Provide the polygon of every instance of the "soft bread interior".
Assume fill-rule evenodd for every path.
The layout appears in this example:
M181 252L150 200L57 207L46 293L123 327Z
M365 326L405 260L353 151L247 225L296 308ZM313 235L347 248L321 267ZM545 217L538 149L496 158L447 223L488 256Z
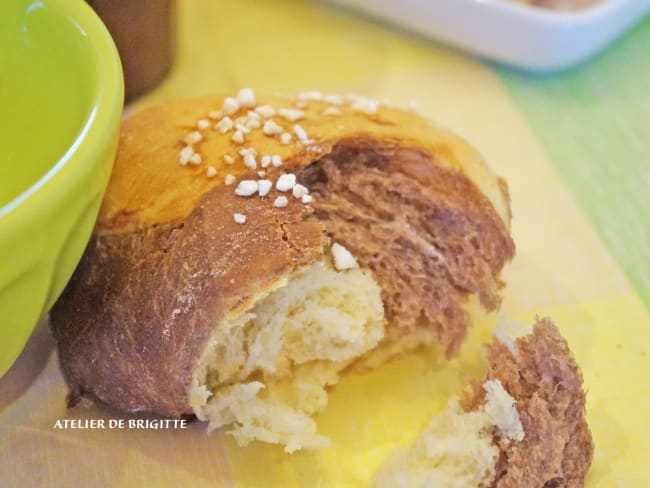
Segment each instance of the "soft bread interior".
M326 447L329 443L328 439L318 434L312 415L327 405L326 387L337 382L341 370L375 347L384 337L385 321L380 289L370 272L357 267L340 271L328 262L322 262L294 273L289 279L259 300L247 311L220 324L215 330L195 372L191 396L192 407L198 418L209 421L210 430L228 425L228 431L242 446L255 439L284 445L287 452Z
M484 382L485 403L476 410L465 412L461 407L457 398L450 399L448 409L432 418L428 426L410 448L394 452L371 484L371 488L445 487L449 488L488 487L496 475L495 469L500 451L493 441L494 431L498 432L502 441L521 441L524 437L524 432L514 400L505 390L498 379Z

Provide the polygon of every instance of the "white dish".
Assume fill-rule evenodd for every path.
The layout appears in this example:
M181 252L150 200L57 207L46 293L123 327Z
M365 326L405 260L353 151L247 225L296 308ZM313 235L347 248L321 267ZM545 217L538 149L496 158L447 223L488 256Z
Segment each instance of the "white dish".
M362 12L400 26L478 54L484 57L535 71L552 71L569 67L586 59L599 51L650 12L650 0L601 0L588 7L571 11L562 11L530 6L509 0L330 0L330 2Z

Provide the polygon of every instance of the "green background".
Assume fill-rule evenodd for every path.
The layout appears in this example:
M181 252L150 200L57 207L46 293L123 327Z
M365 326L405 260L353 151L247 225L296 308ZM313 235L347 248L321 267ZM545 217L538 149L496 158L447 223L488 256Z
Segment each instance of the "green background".
M604 52L581 66L559 74L534 76L499 66L495 68L559 172L640 295L646 306L650 309L650 61L650 16Z

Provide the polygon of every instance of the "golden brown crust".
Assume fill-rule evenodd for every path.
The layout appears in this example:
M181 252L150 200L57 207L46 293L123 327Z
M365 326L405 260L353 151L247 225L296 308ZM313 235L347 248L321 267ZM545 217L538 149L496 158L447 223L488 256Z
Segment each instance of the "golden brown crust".
M151 227L130 233L113 235L94 235L70 283L52 310L51 322L58 345L60 364L73 395L90 394L124 411L149 411L175 417L191 412L188 396L192 372L214 327L230 312L240 309L292 271L322 259L324 237L321 225L314 220L305 220L308 212L302 205L290 205L281 212L263 199L240 199L234 195L231 188L222 186L204 195L196 208L182 222ZM233 213L241 211L248 215L247 225L239 225L232 220Z
M296 142L295 134L291 143L283 146L276 137L265 136L259 128L247 135L245 144L236 144L231 139L233 132L222 134L210 128L203 131L204 139L195 146L203 158L203 165L180 167L178 154L185 144L181 141L188 132L195 130L197 119L205 118L210 110L221 108L224 96L208 96L199 98L171 101L139 113L124 121L113 172L100 213L96 231L101 233L127 231L133 228L176 221L189 214L203 194L222 184L227 173L239 177L246 169L238 152L243 147L254 147L259 154L277 154L294 167L304 165L328 153L339 140L359 137L392 139L402 146L422 149L440 165L460 171L468 177L490 201L505 224L509 227L509 201L504 195L498 179L486 165L481 155L463 139L412 112L381 107L377 114L369 115L353 111L347 103L336 107L343 113L339 116L323 115L323 111L332 105L311 99L304 108L305 118L292 123L278 116L272 118L293 134L293 125L298 123L315 142L309 149ZM295 108L296 100L288 97L258 97L258 105L269 104L277 108ZM211 179L204 176L207 165L214 165L219 175ZM235 156L235 165L224 164L223 157L226 153ZM247 110L242 110L235 115L245 115Z
M492 486L498 488L545 487L561 487L572 488L583 487L593 454L593 442L585 417L585 395L582 384L582 375L573 358L566 342L550 319L544 318L536 322L532 333L516 340L517 350L516 355L503 343L496 341L487 347L489 366L486 380L499 380L505 389L517 401L516 405L525 433L524 441L509 443L496 439L501 451L496 471L497 475ZM471 410L483 400L484 389L477 385L464 403L465 410Z

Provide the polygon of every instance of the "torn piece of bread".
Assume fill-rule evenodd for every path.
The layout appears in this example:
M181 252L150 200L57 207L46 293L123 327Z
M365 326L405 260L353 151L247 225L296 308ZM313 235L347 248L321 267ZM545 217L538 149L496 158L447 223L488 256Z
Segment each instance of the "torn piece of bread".
M510 214L507 188L467 142L411 112L384 107L372 100L311 92L293 97L257 97L248 89L235 96L172 101L134 115L123 123L117 158L95 230L78 268L50 315L61 366L73 398L86 394L127 412L146 411L173 417L192 413L214 428L225 427L242 445L254 440L282 444L287 451L326 446L328 441L317 432L312 416L327 404L326 388L337 382L343 369L364 357L384 358L425 342L437 342L448 357L457 353L470 321L464 305L470 295L476 295L487 310L499 306L500 271L515 252L509 232Z
M487 347L489 366L485 381L474 386L473 390L460 401L457 397L450 400L448 410L433 417L429 425L409 449L393 454L379 471L371 486L375 488L424 487L473 488L582 487L593 456L593 443L585 418L585 394L582 387L582 377L565 341L550 319L537 320L531 333L511 340L514 347L495 336L495 341Z
M498 379L481 384L486 393L485 403L468 412L463 411L457 398L452 398L446 411L433 417L429 425L410 449L395 453L381 470L371 486L375 488L401 488L424 487L473 488L489 486L490 481L495 478L495 467L500 453L499 448L494 442L494 432L498 433L504 442L521 441L524 436L523 428L517 411L514 406L515 401L503 388Z

